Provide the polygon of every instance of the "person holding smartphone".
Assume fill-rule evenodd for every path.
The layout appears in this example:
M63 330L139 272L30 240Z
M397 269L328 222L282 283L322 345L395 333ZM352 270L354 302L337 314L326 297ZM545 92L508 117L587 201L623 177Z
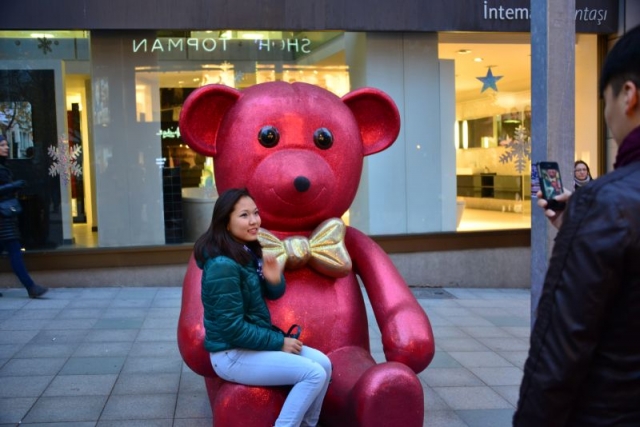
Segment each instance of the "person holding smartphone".
M556 201L567 202L565 210L550 210L548 201L538 197L538 204L559 229L548 268L531 336L529 353L525 364L519 399L513 422L514 427L533 426L640 426L640 341L637 337L640 329L640 194L640 25L619 39L606 58L600 78L599 91L605 102L604 116L610 132L619 147L613 172L599 178L570 196L567 192L555 197Z

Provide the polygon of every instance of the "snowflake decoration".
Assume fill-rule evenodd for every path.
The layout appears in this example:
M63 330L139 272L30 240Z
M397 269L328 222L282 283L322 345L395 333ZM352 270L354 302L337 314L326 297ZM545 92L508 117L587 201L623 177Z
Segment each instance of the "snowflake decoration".
M36 39L39 41L38 45L38 49L41 49L45 55L49 52L53 52L51 47L52 41L46 38L46 37Z
M506 148L506 152L500 155L499 159L500 163L505 163L514 162L515 169L519 173L523 173L526 169L527 164L531 157L531 140L524 127L520 126L515 130L515 134L513 139L503 144Z
M49 157L53 160L48 172L51 177L60 176L65 184L68 184L72 175L78 177L82 175L82 168L78 161L81 151L81 146L77 145L72 148L69 146L68 139L60 137L57 146L49 146L47 149Z

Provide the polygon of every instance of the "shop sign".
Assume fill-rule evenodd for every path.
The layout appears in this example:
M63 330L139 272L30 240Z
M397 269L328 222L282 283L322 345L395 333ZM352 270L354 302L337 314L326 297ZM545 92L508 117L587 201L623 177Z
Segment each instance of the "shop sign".
M179 139L180 137L180 131L178 126L175 126L175 131L173 127L166 128L168 129L163 129L161 128L156 134L156 135L161 136L162 139L168 139L166 138L175 139Z
M498 1L494 1L484 0L483 15L483 19L488 20L530 20L530 9L527 7L505 7ZM591 22L600 25L607 20L607 16L609 12L607 8L591 8L587 6L578 8L576 4L575 17L575 21Z
M141 52L161 53L170 52L184 52L185 50L199 52L212 52L219 51L226 52L233 44L228 38L151 38L133 39L132 44L132 49L134 53ZM253 44L257 50L269 52L276 51L282 51L292 53L310 53L311 40L307 38L290 38L279 40L273 40L258 38L250 40L242 40Z
M482 31L529 31L531 15L531 1L523 0L475 0L477 3L471 7L475 12L475 18L462 19L459 26L461 30ZM616 0L575 0L575 17L576 31L580 33L613 33L617 32L618 5Z

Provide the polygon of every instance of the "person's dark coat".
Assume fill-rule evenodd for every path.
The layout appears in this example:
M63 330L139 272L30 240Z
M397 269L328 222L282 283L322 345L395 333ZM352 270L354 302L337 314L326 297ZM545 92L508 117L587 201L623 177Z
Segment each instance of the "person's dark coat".
M203 266L202 283L202 299L204 310L204 321L206 333L204 348L211 353L235 348L280 351L284 343L284 335L272 328L271 317L264 298L276 299L283 295L285 290L284 275L279 285L271 285L259 277L254 264L244 266L225 256L218 256L207 260Z
M6 200L15 197L17 189L19 188L14 181L12 172L4 164L0 163L0 201ZM0 242L5 241L12 240L20 238L18 227L18 216L8 218L0 215Z
M570 199L562 226L557 235L531 337L531 343L513 426L581 426L640 426L640 258L640 162L634 162L607 174L578 191Z

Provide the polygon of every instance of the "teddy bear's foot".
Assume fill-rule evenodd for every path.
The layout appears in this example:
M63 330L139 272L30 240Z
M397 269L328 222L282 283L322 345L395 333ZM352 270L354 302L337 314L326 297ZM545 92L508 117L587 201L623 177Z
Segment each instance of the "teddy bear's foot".
M424 420L424 396L421 384L416 374L405 365L394 362L389 362L372 367L360 378L353 391L352 396L354 413L357 425L363 427L422 427Z
M224 382L217 392L211 403L214 421L213 426L236 427L270 427L274 425L286 397L289 387L254 387Z

